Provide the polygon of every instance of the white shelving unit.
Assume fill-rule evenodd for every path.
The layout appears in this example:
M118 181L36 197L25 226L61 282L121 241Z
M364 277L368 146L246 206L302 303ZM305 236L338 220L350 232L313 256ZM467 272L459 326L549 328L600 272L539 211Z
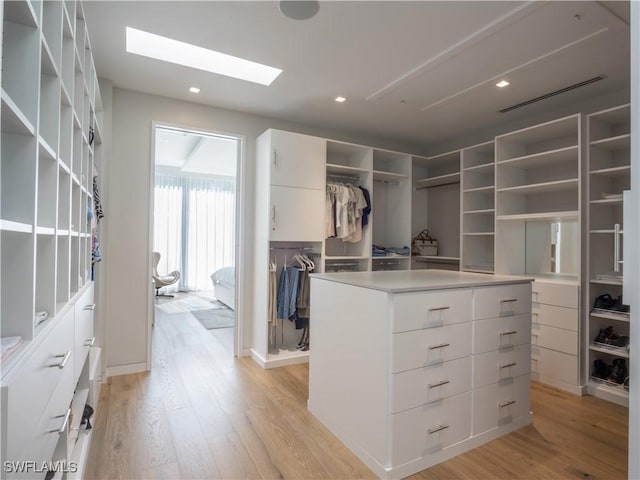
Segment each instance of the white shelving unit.
M461 270L479 273L494 273L495 205L495 142L491 141L463 149L461 156L462 163L461 216Z
M427 229L432 237L438 241L438 256L413 257L412 269L432 268L460 270L460 242L461 222L460 217L461 187L461 151L457 150L430 157L413 157L412 166L412 175L414 183L414 191L411 204L412 208L412 237L418 235L422 230Z
M618 348L596 344L595 339L602 328L612 327L615 333L622 336L629 336L630 328L629 316L612 312L595 312L591 310L598 295L609 294L614 298L622 295L623 283L622 243L623 226L623 191L630 189L630 106L627 104L588 115L588 145L589 159L587 172L588 178L586 196L588 213L587 256L587 294L584 301L586 332L586 342L588 354L584 367L587 373L589 393L623 405L628 405L628 391L621 385L602 379L593 377L594 362L598 360L611 365L615 359L623 359L628 369L628 351L624 348Z
M48 414L69 410L78 379L71 373L89 366L88 347L83 347L93 333L93 284L91 276L91 243L92 225L87 212L93 210L92 187L95 154L101 154L102 138L89 139L89 130L103 131L95 112L102 109L95 100L100 97L82 5L73 1L53 1L17 0L2 3L2 75L1 79L0 238L2 245L0 326L3 337L21 336L21 343L2 363L1 389L3 398L0 422L3 441L2 460L52 461L55 449L65 442L71 456L74 443L69 441L69 431L61 431L57 446L49 440L45 446L39 429L49 425ZM40 358L43 352L60 351L58 373L43 379L40 365L54 358ZM87 395L74 401L74 413L83 408ZM47 311L47 320L36 323L36 312ZM19 420L25 416L43 419L38 423ZM20 422L21 435L16 435L14 421ZM28 450L30 458L19 458ZM85 307L92 309L77 315ZM35 399L26 398L33 391Z

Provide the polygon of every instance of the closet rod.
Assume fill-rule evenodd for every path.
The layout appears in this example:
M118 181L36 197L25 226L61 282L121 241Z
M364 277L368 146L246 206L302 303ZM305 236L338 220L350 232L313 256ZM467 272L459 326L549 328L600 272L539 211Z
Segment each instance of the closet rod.
M312 255L321 256L321 253L312 251L315 249L312 247L270 247L270 250L278 250L285 251L283 250L294 251L303 251L308 253Z
M436 185L419 186L414 189L417 190L421 190L426 189L439 187L443 186L457 184L461 182L457 181L450 181L452 182L443 183Z

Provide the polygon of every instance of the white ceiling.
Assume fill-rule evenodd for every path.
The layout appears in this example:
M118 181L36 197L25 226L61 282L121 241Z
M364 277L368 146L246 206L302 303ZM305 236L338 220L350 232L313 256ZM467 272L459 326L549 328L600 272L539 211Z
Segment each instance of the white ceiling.
M583 2L389 1L321 2L319 13L311 20L295 21L281 15L277 2L171 2L167 1L115 2L90 1L84 4L98 75L112 80L118 87L273 117L316 127L425 145L483 128L504 124L600 95L629 88L629 50L628 2ZM125 53L125 25L283 69L283 73L268 87ZM507 113L498 110L603 74L607 79ZM503 89L495 88L496 80L506 78L513 84ZM200 95L188 93L189 86L201 87ZM338 105L333 99L340 94L349 99Z
M238 140L220 136L207 135L170 128L158 127L156 133L155 164L161 167L166 167L176 174L193 173L231 177L235 177L238 154Z

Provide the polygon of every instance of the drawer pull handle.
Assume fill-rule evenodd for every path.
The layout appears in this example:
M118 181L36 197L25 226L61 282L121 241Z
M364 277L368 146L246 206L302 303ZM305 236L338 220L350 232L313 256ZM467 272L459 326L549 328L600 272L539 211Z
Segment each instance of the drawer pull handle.
M448 343L444 343L437 345L433 346L429 346L428 349L431 350L439 349L444 348L450 346L450 344Z
M499 403L499 407L502 408L515 404L517 402L514 400L510 400L505 402Z
M60 415L53 418L64 418L63 422L60 428L58 429L50 430L49 433L53 433L64 434L65 430L66 430L69 418L71 413L71 409L68 409L65 415Z
M500 367L502 369L509 368L517 365L517 362L512 362L505 364L501 364Z
M516 298L506 298L504 299L500 299L500 303L511 303L516 302L519 300Z
M86 311L91 311L95 310L95 304L87 304L89 305L84 305L86 306L82 309Z
M450 306L437 306L433 307L429 307L427 308L427 312L439 311L448 310L450 309Z
M95 337L92 337L92 338L85 341L84 346L91 347L93 347L95 343Z
M517 330L511 330L507 331L501 331L500 334L502 336L506 336L513 335L517 334Z
M448 380L444 380L434 384L428 384L428 388L430 389L439 387L450 383L450 381Z
M57 367L60 369L64 369L66 365L66 364L70 357L72 353L70 349L66 354L58 355L57 355L53 358L62 358L62 360L60 363L49 366L51 367Z
M430 428L428 429L427 433L430 435L441 431L446 429L450 428L450 425L446 424L442 425L440 425L436 427Z

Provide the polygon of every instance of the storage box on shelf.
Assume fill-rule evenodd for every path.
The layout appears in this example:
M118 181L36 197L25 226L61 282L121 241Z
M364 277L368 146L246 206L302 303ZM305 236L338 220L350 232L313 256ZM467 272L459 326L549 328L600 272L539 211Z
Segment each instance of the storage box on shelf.
M628 351L626 347L630 330L629 315L621 312L593 309L595 300L601 295L610 294L614 299L622 295L623 285L622 240L624 223L623 207L623 192L630 188L630 105L627 104L588 115L588 144L589 148L587 205L589 226L587 238L588 251L587 255L588 279L584 308L588 312L586 337L588 357L586 365L589 393L623 405L628 405L628 384L626 389L623 379L613 371L614 362L619 369L628 369ZM611 331L615 339L603 338L600 332ZM611 369L603 371L602 364Z
M462 168L461 182L462 186L461 193L462 197L461 228L462 233L461 246L461 270L482 273L494 273L494 252L495 190L495 153L494 142L492 141L463 149L461 154Z
M69 424L67 417L82 369L93 372L94 382L80 387L96 389L96 367L87 356L93 328L93 311L82 311L93 292L92 282L87 285L91 262L89 237L91 228L87 221L88 193L79 180L93 169L93 155L83 151L82 122L84 111L94 107L83 92L95 82L95 70L89 69L92 79L86 79L76 46L81 42L83 54L91 56L83 20L82 6L73 1L53 2L19 0L2 3L2 89L0 178L2 182L0 207L0 232L2 245L0 326L4 337L21 336L21 343L8 355L3 355L1 387L2 461L28 460L40 463L52 460L54 451ZM72 410L77 410L83 401L75 400ZM66 462L79 452L69 450ZM95 346L94 360L99 359L99 347ZM92 120L87 114L86 128Z
M415 189L412 200L412 236L414 237L426 227L429 231L430 235L438 241L438 254L434 256L414 256L412 268L433 268L459 270L460 256L460 183L461 153L459 150L430 157L413 157L412 174Z

